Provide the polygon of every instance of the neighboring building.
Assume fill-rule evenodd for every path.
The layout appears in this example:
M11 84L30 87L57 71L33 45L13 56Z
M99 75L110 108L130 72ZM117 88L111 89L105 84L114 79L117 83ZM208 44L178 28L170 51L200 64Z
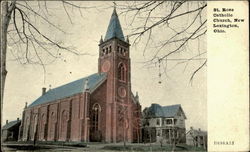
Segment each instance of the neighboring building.
M161 106L158 104L151 104L150 108L145 108L143 111L143 119L142 132L142 136L143 142L160 142L172 144L175 143L185 143L186 141L185 137L186 139L185 132L186 132L185 125L185 121L186 117L181 105Z
M20 122L19 118L16 118L18 119L10 122L7 121L9 120L6 120L6 124L2 127L2 138L3 142L8 141L17 141L18 139L19 128L21 124L21 120Z
M200 128L197 130L193 129L193 127L191 127L189 131L188 131L186 135L186 138L187 142L186 140L187 145L189 145L197 147L204 147L202 148L207 149L207 133L206 131L202 131Z
M125 141L130 142L138 142L141 136L140 131L141 109L138 93L135 97L131 90L131 75L130 46L128 38L125 40L121 26L115 9L114 9L104 40L101 38L99 46L98 73L86 77L47 91L44 88L42 95L30 105L24 108L20 134L20 140L25 141L29 140L50 141L81 141L90 142L94 141L111 142L121 142ZM87 66L87 64L82 67Z

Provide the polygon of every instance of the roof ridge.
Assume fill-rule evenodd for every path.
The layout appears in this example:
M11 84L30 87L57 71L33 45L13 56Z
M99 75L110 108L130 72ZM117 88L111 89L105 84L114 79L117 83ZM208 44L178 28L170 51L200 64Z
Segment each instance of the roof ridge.
M84 92L84 84L87 79L89 80L89 84L90 90L91 90L97 86L99 86L100 82L104 82L103 79L106 79L106 73L104 72L100 73L95 73L87 76L70 82L52 89L51 89L43 95L40 96L29 105L28 107L32 107L38 105L47 103L55 101L59 99L61 99L72 96L79 93Z
M50 91L51 90L52 90L68 85L66 84L70 84L70 83L78 81L82 79L85 79L91 76L97 74L101 74L100 73L96 73L89 75L75 80L74 80L62 85L60 85L47 91L46 93ZM102 73L104 73L103 71Z
M177 113L178 109L180 109L181 108L182 110L181 105L182 104L177 104L165 106L160 106L162 105L156 103L154 104L150 104L152 105L148 108L148 112L149 112L151 116L160 117L174 117Z
M164 107L177 106L181 106L181 104L174 104L172 105L162 106L160 107Z

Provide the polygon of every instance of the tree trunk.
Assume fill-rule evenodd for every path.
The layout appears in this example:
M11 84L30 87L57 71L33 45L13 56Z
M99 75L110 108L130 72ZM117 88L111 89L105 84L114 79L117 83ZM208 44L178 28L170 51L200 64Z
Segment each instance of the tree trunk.
M1 27L1 63L0 67L1 71L1 98L0 96L1 104L1 115L0 120L1 124L2 124L2 120L3 100L4 93L5 81L7 75L6 64L7 40L7 32L9 24L11 17L12 11L14 10L15 6L15 1L11 2L11 4L9 7L7 1L2 1L1 6L1 20L2 18ZM2 136L1 133L2 133L0 130L1 140L0 138L0 143L2 143ZM2 144L1 145L1 152L2 150ZM0 129L2 129L1 127L2 125L0 125Z

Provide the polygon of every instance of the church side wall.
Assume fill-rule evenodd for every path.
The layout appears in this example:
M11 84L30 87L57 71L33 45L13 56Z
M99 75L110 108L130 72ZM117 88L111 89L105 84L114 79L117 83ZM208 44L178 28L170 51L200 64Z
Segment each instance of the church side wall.
M58 122L57 119L58 115L57 111L58 109L58 105L56 102L55 104L51 104L49 107L49 113L48 128L48 135L47 140L50 141L55 141L56 139L56 132L57 134L56 129L57 131L56 127Z
M34 138L34 110L31 110L30 115L30 120L29 133L29 140L33 140Z
M39 109L39 114L40 114L39 118L39 122L38 125L39 123L38 127L39 125L38 132L38 139L41 141L45 141L47 136L47 118L48 118L47 114L48 110L48 106L45 105L40 108Z
M80 141L80 98L81 100L80 96L76 96L72 101L72 110L71 123L72 121L71 126L71 140L74 141Z
M67 133L69 130L69 125L68 125L70 118L70 102L66 99L65 99L60 102L60 106L59 115L60 115L59 120L59 135L58 140L61 141L66 141L68 139L67 134Z
M19 140L25 141L29 140L33 141L36 134L36 139L40 141L82 141L83 136L87 136L83 134L83 123L81 123L80 113L84 113L84 94L80 93L73 96L58 100L43 105L39 105L34 107L25 109L23 114L24 116L22 124L23 129L22 132L22 138ZM34 133L37 131L37 134Z
M37 123L38 115L38 108L35 108L31 110L30 121L30 131L29 129L30 140L34 140L36 133L34 132L36 132L38 128L37 129L37 125L38 121Z
M105 82L99 87L91 94L89 110L90 114L90 138L92 138L92 141L95 135L92 131L91 133L91 127L93 123L91 118L93 117L93 107L95 104L99 104L101 108L100 114L100 118L99 122L98 127L101 132L100 138L102 138L98 140L104 141L107 141L107 138L109 139L112 137L108 137L111 134L107 134L106 131L106 119L107 117L111 117L111 114L106 114L107 101L106 100L107 83ZM107 126L107 127L111 127L111 124ZM97 140L99 139L95 139Z

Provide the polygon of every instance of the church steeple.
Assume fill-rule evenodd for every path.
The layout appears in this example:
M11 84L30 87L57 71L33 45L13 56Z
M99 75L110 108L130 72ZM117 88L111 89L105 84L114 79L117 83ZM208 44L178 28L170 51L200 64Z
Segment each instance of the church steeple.
M131 98L131 67L130 62L131 64L130 57L130 45L128 40L126 41L121 27L115 7L114 8L109 24L106 34L102 43L102 39L99 44L98 73L106 72L106 85L107 91L106 100L107 104L106 115L106 121L113 127L106 127L106 129L110 138L109 140L114 142L119 141L123 139L132 138L132 128L131 126L126 129L120 127L120 122L119 118L123 117L128 123L133 121L130 114L129 110L132 109L130 105L132 103ZM128 112L124 112L124 114L120 114L121 109L128 109ZM125 134L119 134L124 133L125 130Z
M107 72L114 77L122 81L126 82L130 82L130 64L129 49L130 45L129 42L128 37L126 38L124 37L122 29L119 20L116 10L115 6L108 26L106 34L104 39L101 38L99 44L99 59L98 72Z
M116 10L115 6L109 23L109 24L104 40L105 41L106 41L113 38L117 38L123 41L125 41L125 40L122 29L120 23Z

